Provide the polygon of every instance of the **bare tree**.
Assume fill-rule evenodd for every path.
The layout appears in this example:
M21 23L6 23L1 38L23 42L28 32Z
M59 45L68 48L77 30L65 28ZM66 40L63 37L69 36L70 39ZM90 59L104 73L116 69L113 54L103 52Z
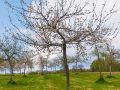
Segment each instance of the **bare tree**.
M18 31L14 36L18 39L23 41L27 43L36 47L42 48L54 48L55 51L57 48L61 48L63 54L64 70L65 68L66 78L66 90L70 90L70 85L69 70L66 52L68 46L72 46L79 45L79 47L85 46L85 44L89 42L93 42L94 35L96 36L96 40L100 40L105 39L106 36L110 35L111 31L115 30L108 27L110 27L107 23L110 17L114 12L115 3L113 6L108 12L109 13L104 13L106 12L105 8L106 4L106 2L104 3L102 8L100 11L100 13L97 13L96 8L96 4L93 2L91 5L88 1L83 3L79 2L75 2L79 0L72 0L66 1L68 0L63 0L59 1L59 0L53 2L53 4L52 4L47 0L43 0L45 1L39 0L40 1L33 0L33 3L31 4L26 4L28 3L24 1L26 0L20 0L21 2L21 7L17 7L7 2L8 6L13 10L17 11L16 13L21 16L21 20L19 19L20 24L29 32L26 35L23 30L22 32L15 24L14 25L12 19L10 16L10 20L12 24ZM106 28L107 26L107 30Z
M45 67L46 65L46 71L47 73L48 64L48 60L50 56L49 50L48 53L46 57L46 62L45 60L46 64Z
M24 74L23 77L26 77L26 72L27 66L29 66L33 57L34 57L33 53L29 51L23 51L22 57L21 60L22 58L24 72L22 73Z
M9 66L7 61L4 61L4 70L6 76L6 72Z
M38 74L39 74L43 75L44 73L44 69L46 65L46 58L43 57L39 51L36 51L37 53L35 56L36 61L34 62L36 66L37 64L38 68Z
M98 66L99 64L99 70L100 74L98 82L100 80L105 80L103 78L102 69L101 56L101 52L102 54L101 50L103 50L102 45L101 44L97 45L96 43L95 48L95 52L94 52L97 57L97 59L99 63Z
M61 62L62 61L58 60L57 56L56 58L52 59L54 60L49 60L49 64L48 62L49 68L51 68L51 72L52 71L56 72L57 71L57 67L58 69L61 64Z
M22 73L22 67L23 69L22 65L23 67L23 62L22 58L19 58L16 63L16 65L15 65L18 70L21 75Z
M3 55L1 56L3 56L3 60L5 60L9 63L10 71L10 81L8 83L14 84L15 82L13 79L13 70L15 63L15 61L19 54L21 50L21 46L20 45L16 39L10 38L5 36L1 41L0 39L0 51L1 51Z
M113 60L115 60L117 54L118 54L117 50L115 50L115 49L110 42L109 45L107 42L107 50L105 51L108 51L107 54L108 63L109 67L109 76L107 77L112 77L112 70Z
M80 47L77 46L76 50L77 48L76 53L74 56L70 57L70 63L74 63L76 65L73 66L76 74L77 74L78 70L78 64L79 64L85 61L86 59L87 61L87 52L85 52L85 48L83 47L80 48L82 49L79 49Z
M0 53L0 67L1 73L4 69L4 60L2 56L2 53Z
M22 71L20 70L22 70L22 66L20 62L18 63L17 61L16 66L16 68L20 75L21 73L22 75Z
M28 67L31 71L32 74L32 70L34 67L34 62L33 61L35 60L32 59L28 61L27 65Z

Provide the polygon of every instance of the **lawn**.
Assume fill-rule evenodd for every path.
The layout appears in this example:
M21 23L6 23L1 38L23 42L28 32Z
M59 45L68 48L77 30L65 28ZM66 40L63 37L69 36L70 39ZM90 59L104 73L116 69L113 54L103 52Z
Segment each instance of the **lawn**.
M14 78L16 82L16 85L12 85L8 84L7 83L9 79L9 76L8 75L4 76L6 75L0 75L0 90L65 90L65 78L64 74L51 74L43 75L39 75L35 74L37 75L27 75L27 77L23 77L20 75L15 75ZM117 73L113 75L115 77L113 78L106 78L107 74L108 73L104 73L104 75L106 82L98 83L94 82L98 79L99 74L97 73L92 73L86 72L88 73L80 73L76 75L77 74L72 73L70 74L71 80L70 79L71 83L70 82L71 86L71 90L120 90L120 74L117 74Z

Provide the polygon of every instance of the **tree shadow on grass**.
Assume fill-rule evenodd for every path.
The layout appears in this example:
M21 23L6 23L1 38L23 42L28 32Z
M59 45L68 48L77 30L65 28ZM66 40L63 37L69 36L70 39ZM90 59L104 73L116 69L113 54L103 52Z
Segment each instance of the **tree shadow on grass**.
M21 77L25 78L28 76L24 75Z
M107 75L106 78L110 78L108 79L113 78L117 78L114 76Z
M8 74L1 74L0 76L11 76Z
M48 75L44 75L44 79L49 79Z
M6 85L9 86L14 86L12 87L21 86L26 86L37 85L37 83L35 82L28 82L30 83L26 82L16 82L18 83L13 84L15 83L10 83Z
M94 82L97 84L108 84L108 83L104 78L100 78L96 81Z

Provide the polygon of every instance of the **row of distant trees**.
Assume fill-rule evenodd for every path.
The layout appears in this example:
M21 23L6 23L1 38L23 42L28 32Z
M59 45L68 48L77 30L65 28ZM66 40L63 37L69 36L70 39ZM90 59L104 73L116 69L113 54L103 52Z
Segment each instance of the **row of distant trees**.
M6 72L10 71L10 79L9 83L15 83L14 79L13 78L14 71L17 71L17 73L23 74L24 77L26 77L26 70L28 69L32 70L29 72L33 72L32 68L33 69L36 65L37 66L36 68L38 73L43 74L44 72L48 72L48 67L49 69L49 71L54 71L54 72L58 70L59 69L64 70L64 68L63 57L61 56L57 57L52 60L49 60L48 55L51 55L49 54L48 53L47 57L42 56L39 51L33 51L25 48L25 45L13 37L5 36L3 36L5 37L0 40L0 68L1 72L5 72L6 75ZM69 55L68 61L69 61L68 63L70 64L74 64L73 67L76 71L79 67L80 70L80 65L77 64L80 63L81 63L81 59L79 57L75 56L70 57Z
M29 51L24 50L24 48L19 45L19 41L16 40L18 39L10 38L10 36L8 40L5 35L5 38L1 40L0 45L1 43L0 52L1 50L0 57L0 68L1 72L5 72L6 75L6 71L8 71L12 69L12 73L14 71L16 71L21 74L24 73L24 76L26 76L25 73L26 73L26 69L30 69L32 73L32 68L33 70L35 66L37 66L36 68L39 73L42 73L46 71L47 72L49 68L49 71L53 71L62 70L64 69L63 61L63 57L61 56L55 57L54 59L50 60L46 57L41 55L38 51L31 51L27 50ZM85 60L81 60L78 56L67 56L68 58L68 64L70 64L72 69L78 70L77 69L83 68L84 67L80 64ZM13 45L16 45L14 48ZM8 59L9 58L11 59Z
M102 70L104 72L109 72L110 70L109 65L109 61L107 60L100 59ZM115 60L112 60L112 69L111 67L112 71L113 72L120 72L120 62ZM96 60L92 62L91 67L91 71L94 72L99 72L99 62L100 61Z

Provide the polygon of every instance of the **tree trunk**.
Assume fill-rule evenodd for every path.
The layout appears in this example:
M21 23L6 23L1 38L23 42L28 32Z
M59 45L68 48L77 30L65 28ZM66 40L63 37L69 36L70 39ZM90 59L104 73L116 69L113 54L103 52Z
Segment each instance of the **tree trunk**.
M96 45L97 55L97 56L99 63L99 67L100 79L103 79L102 70L101 64L102 65L100 58L99 51Z
M109 75L112 76L112 72L111 74L112 71L111 69L112 69L110 64L109 69L110 70L109 73L110 71Z
M103 79L102 70L101 64L102 64L99 57L99 53L98 56L99 66L100 78L101 79Z
M63 43L63 54L64 66L66 77L66 90L70 90L70 83L69 72L69 68L67 62L66 47L66 43Z
M47 60L46 62L46 73L47 71Z
M44 66L42 61L40 61L40 66L39 64L40 70L41 75L43 75L43 72Z
M112 56L110 54L110 61L109 70L109 74L111 78L112 75Z
M8 61L10 68L10 79L8 83L9 84L15 84L15 81L13 79L13 65L12 60L11 62L9 58Z
M6 67L5 69L5 76L6 74Z
M13 82L13 68L11 64L10 67L10 82Z
M21 66L20 68L20 75L21 73Z
M56 64L55 66L55 73L56 71Z
M77 73L77 68L78 70L77 65L77 60L76 63L76 75Z
M47 73L47 63L48 61L46 60L45 70Z
M26 67L24 67L24 76L26 76L25 71L26 71Z
M51 73L52 71L52 66L51 68Z
M26 77L26 64L25 62L24 71L24 75L22 76Z
M31 74L32 72L32 68L30 68L31 70Z

